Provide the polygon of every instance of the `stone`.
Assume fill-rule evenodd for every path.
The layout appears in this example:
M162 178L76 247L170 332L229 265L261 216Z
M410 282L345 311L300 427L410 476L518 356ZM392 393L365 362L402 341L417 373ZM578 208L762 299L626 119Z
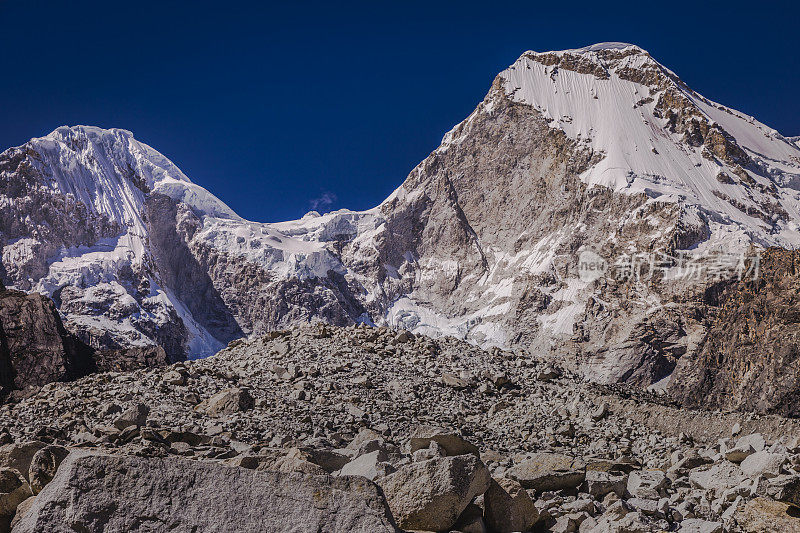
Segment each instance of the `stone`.
M586 487L586 491L596 499L601 500L609 493L613 493L620 497L624 496L628 481L628 475L621 472L595 470L587 467L585 479Z
M11 531L13 530L25 515L33 504L35 500L35 496L30 496L18 505L13 519L10 524Z
M141 403L137 403L128 409L122 412L114 421L114 426L120 431L132 426L140 427L145 425L150 410L148 406Z
M726 459L737 464L741 462L750 455L756 452L763 451L765 448L766 443L764 437L760 434L756 433L740 437L733 448L725 452Z
M354 451L359 450L363 450L365 445L368 443L381 443L385 442L384 436L370 428L364 428L358 432L358 433L348 445L345 449ZM368 453L377 448L373 448L363 453Z
M782 475L767 479L761 482L759 486L759 491L773 499L789 504L800 509L800 476L796 475Z
M497 480L491 480L489 488L484 494L484 520L489 529L498 533L506 533L518 531L526 531L534 526L539 518L539 513L532 499L525 489L516 481L506 478L501 478Z
M165 373L162 379L166 383L170 385L178 386L182 386L186 384L186 376L183 372L176 370L172 370Z
M444 385L457 389L463 389L468 387L469 383L465 380L460 378L449 372L444 372L441 377L441 380Z
M557 378L561 375L560 371L552 367L548 366L543 369L535 376L538 381L550 381Z
M783 502L778 502L767 498L759 497L748 502L735 512L734 519L744 533L800 533L800 511Z
M635 498L659 500L661 491L668 486L669 481L663 471L659 470L634 470L629 476L626 489L628 494Z
M8 290L0 284L0 372L0 393L5 397L6 393L14 389L21 391L33 387L40 387L50 382L75 379L96 371L96 365L91 348L66 331L55 303L48 297L35 292L30 294L15 290ZM8 227L5 222L3 226L4 233Z
M782 466L786 463L787 459L786 454L777 453L773 453L763 450L754 453L745 458L741 463L740 467L744 475L750 478L763 477L774 477L780 475Z
M609 406L607 402L604 402L598 406L592 411L590 416L593 420L598 421L602 419L607 415L609 410Z
M32 459L28 477L32 492L35 496L43 489L45 485L51 481L61 463L67 456L69 452L67 449L61 446L49 445L36 452Z
M306 454L306 460L318 465L328 473L332 473L339 470L350 461L350 457L332 450L324 449L303 448L300 450Z
M488 489L490 482L489 471L475 455L466 454L403 465L394 473L383 478L381 485L397 524L404 529L439 531L451 528L470 502Z
M375 484L361 477L316 476L296 473L263 472L184 459L113 456L104 454L72 453L62 464L53 480L43 490L17 526L14 533L73 533L77 530L89 533L105 531L219 531L221 527L228 531L284 531L288 526L297 531L363 532L397 532L381 490Z
M28 441L23 443L17 443L0 446L0 467L6 467L15 469L23 473L27 474L29 470L32 459L36 452L48 445L40 441Z
M536 453L531 458L512 467L506 472L506 476L519 482L524 488L539 491L553 491L577 488L585 481L585 463L580 459L566 455L551 453Z
M261 464L257 469L286 473L290 473L295 472L313 475L324 475L329 474L323 468L303 458L296 455L289 454L279 458L271 465L264 464L264 469Z
M430 459L448 456L445 449L435 441L432 440L428 448L420 449L412 452L412 461L416 462L428 460Z
M699 519L687 519L682 521L678 530L681 533L723 533L723 523L721 522L711 521Z
M206 412L209 416L216 416L227 415L249 410L254 407L254 399L247 390L238 388L231 388L222 391L203 401L195 409Z
M626 502L627 504L632 507L636 510L646 515L655 515L658 511L658 501L653 499L646 499L635 497L627 499Z
M469 504L452 528L455 531L462 533L487 533L487 530L483 516L483 510L478 506L474 504Z
M711 490L720 492L735 487L744 481L745 477L741 470L737 465L727 461L714 464L707 468L692 471L689 475L689 481L692 486L706 490Z
M432 441L440 445L445 451L448 456L456 456L466 454L473 454L478 455L478 448L464 439L458 432L434 426L420 426L413 431L410 438L410 447L412 453L418 450L428 448Z
M32 495L28 483L18 470L12 468L2 467L0 470L0 524L4 523L9 524L15 514L17 506Z
M581 523L586 516L578 513L572 513L559 516L556 520L555 524L549 529L552 533L576 533L579 529Z
M360 456L342 467L338 474L344 476L362 476L374 481L378 476L384 476L393 472L394 470L391 466L385 463L388 458L385 452L377 449L376 451L366 454Z

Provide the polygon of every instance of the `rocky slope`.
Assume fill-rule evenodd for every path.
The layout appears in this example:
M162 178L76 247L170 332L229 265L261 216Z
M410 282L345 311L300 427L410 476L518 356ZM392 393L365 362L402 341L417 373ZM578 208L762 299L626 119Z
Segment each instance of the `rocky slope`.
M237 343L215 356L166 368L95 374L70 383L53 383L18 403L0 407L0 519L13 522L13 533L40 531L215 531L223 525L238 531L461 531L646 532L797 531L800 523L793 506L800 505L798 422L781 418L683 411L644 398L627 399L528 354L482 349L452 338L432 339L382 328L310 326ZM641 418L650 411L654 421L675 420L661 429Z
M727 263L767 246L792 247L800 240L800 146L757 121L698 95L642 49L622 43L605 43L582 49L543 53L527 52L498 76L475 111L445 136L441 146L415 168L403 184L377 208L363 212L310 213L298 221L268 224L244 221L215 196L191 182L173 163L123 130L66 127L0 154L0 244L2 248L2 278L7 285L52 296L70 331L95 348L161 345L172 361L214 353L233 339L314 320L343 325L365 322L434 335L453 335L482 346L524 349L552 359L593 380L669 388L675 368L703 359L702 350L711 350L714 320L704 299L707 289L736 270ZM605 266L605 276L582 276L580 262L585 251ZM773 407L765 389L759 398L738 405L768 410ZM742 366L735 366L725 386L742 391ZM679 395L701 397L700 388Z

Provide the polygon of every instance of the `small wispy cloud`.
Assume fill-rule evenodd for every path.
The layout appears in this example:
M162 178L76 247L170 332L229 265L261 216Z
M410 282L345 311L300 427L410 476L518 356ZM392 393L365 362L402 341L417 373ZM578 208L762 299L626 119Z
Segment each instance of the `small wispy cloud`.
M324 210L332 205L337 200L337 196L333 192L324 191L320 196L309 201L309 205L311 210L318 211Z

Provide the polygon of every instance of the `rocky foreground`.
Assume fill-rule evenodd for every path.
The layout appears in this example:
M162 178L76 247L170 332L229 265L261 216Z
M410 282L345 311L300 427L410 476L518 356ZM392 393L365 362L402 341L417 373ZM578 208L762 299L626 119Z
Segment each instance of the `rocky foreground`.
M68 383L53 383L27 391L25 399L0 407L0 531L26 532L207 531L463 531L645 532L800 531L800 424L785 418L681 410L648 397L600 388L529 354L484 350L451 338L434 339L381 328L356 327L340 328L319 325L278 332L250 341L237 341L214 357L157 369L99 373Z

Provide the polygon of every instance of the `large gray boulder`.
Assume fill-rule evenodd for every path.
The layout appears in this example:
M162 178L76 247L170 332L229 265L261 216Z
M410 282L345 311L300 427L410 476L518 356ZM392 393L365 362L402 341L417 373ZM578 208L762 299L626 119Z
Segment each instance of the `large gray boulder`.
M741 483L746 479L739 466L726 461L715 464L709 468L705 469L700 469L692 471L689 476L689 481L692 486L697 488L719 492L735 487Z
M487 490L491 479L487 467L472 453L458 456L437 458L405 465L381 480L381 486L385 493L394 517L399 525L405 529L433 531L449 530L473 499Z
M248 391L240 388L231 388L219 392L211 397L200 403L195 409L206 413L211 416L218 416L227 415L249 410L254 407L254 400Z
M212 531L261 532L268 531L392 532L396 530L383 494L375 484L363 478L318 476L294 473L264 472L181 459L145 458L74 452L63 462L54 478L37 497L33 505L14 529L14 533L57 533L127 531L169 531L173 533Z
M478 455L479 452L477 447L467 441L456 431L435 426L424 425L415 429L410 438L410 449L412 453L418 450L428 448L431 442L435 442L441 446L445 451L447 456L454 456L466 454L473 454Z
M506 533L520 531L526 531L533 527L539 518L539 513L533 500L522 486L516 481L501 477L498 481L491 480L490 486L484 495L484 518L487 525L491 530L500 533Z
M29 442L7 444L0 447L0 467L6 467L16 469L24 475L28 473L34 455L41 449L48 445L40 441L27 441Z
M586 471L584 460L562 454L550 453L536 453L533 457L518 464L509 469L506 476L517 481L525 488L540 491L552 491L576 488L584 482Z

